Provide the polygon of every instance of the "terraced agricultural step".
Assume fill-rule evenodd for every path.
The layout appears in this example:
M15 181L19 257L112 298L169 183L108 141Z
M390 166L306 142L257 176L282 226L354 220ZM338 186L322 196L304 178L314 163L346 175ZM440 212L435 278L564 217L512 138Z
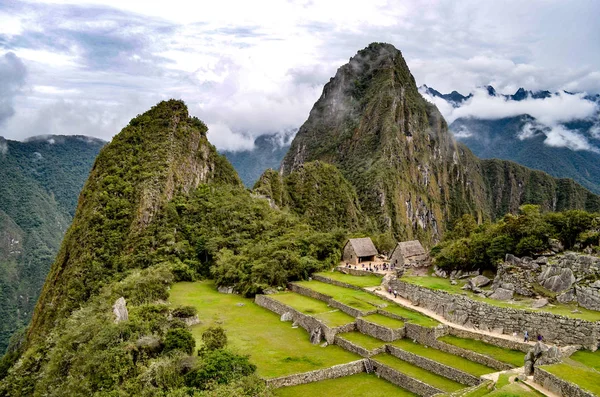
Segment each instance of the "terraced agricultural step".
M330 307L323 301L292 292L284 292L270 295L269 297L295 309L303 313L314 317L322 321L327 325L331 327L336 327L354 322L355 318L337 309Z
M457 391L467 386L412 364L388 354L383 354L372 357L372 361L376 374L389 381L421 396L428 397L440 393Z
M356 326L357 330L363 333L386 342L391 342L403 338L406 334L403 322L380 314L373 314L368 316L356 318Z
M345 333L336 334L335 340L335 344L353 353L359 354L363 357L369 357L386 352L387 347L385 342L365 334L358 332L349 332Z
M415 343L407 339L403 339L393 342L388 345L388 352L397 357L427 370L469 386L474 386L482 383L481 375L488 374L497 371L495 369L476 363L464 358L429 347Z
M456 348L452 353L464 351L467 358L473 361L479 362L494 368L502 370L512 367L520 367L524 365L524 361L525 353L515 350L508 349L497 346L478 340L461 338L451 335L448 335L438 338L439 342ZM473 352L480 356L487 357L486 362L482 362L472 355L467 354ZM505 366L499 369L496 365L493 365L493 361ZM446 350L439 346L435 346L441 350Z

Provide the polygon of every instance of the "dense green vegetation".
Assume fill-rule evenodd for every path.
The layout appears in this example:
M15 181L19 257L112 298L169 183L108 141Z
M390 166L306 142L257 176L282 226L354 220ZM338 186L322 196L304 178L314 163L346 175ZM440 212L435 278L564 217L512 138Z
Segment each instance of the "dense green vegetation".
M567 249L590 247L598 247L600 240L600 213L591 213L580 210L571 210L559 212L542 212L539 206L525 205L520 207L519 214L508 214L494 223L487 222L479 225L471 215L465 215L455 223L453 230L445 235L444 241L432 249L432 254L438 267L449 270L460 269L465 270L494 268L498 262L504 259L507 252L520 256L530 256L547 251L551 248L552 239L558 241Z
M0 347L0 356L6 350L10 336L19 328L25 326L28 322L48 271L59 248L60 242L75 210L79 193L92 167L95 157L104 144L101 140L78 136L44 136L22 142L0 139L6 151L0 154L0 255Z
M21 357L3 377L0 395L52 394L57 395L91 395L98 392L137 395L154 395L192 387L216 392L222 388L246 388L249 392L257 386L249 377L253 367L235 354L200 348L201 356L195 356L195 346L202 346L198 338L191 338L181 318L189 313L189 308L177 308L172 315L164 302L169 296L169 287L174 281L213 277L218 285L231 286L243 294L251 295L271 286L283 286L287 281L305 278L312 272L331 267L339 258L344 232L317 233L294 215L272 209L266 200L253 198L243 187L231 165L207 142L205 124L189 115L182 101L164 101L136 118L101 151L80 198L77 212L45 284L25 342L15 355L7 356L1 367L5 369ZM114 324L111 306L120 295L126 299L131 320ZM232 372L244 375L243 379L230 376Z

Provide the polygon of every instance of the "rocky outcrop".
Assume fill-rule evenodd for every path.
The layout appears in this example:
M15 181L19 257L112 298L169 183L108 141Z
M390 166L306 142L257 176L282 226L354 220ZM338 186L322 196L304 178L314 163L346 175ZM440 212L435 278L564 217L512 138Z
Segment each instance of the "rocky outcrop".
M126 306L126 302L124 298L125 297L120 297L120 298L116 300L115 304L113 306L113 312L115 316L115 323L117 323L128 320L128 311Z
M538 281L540 285L549 290L555 292L561 292L571 288L576 279L573 272L570 268L551 265L548 266L544 265L540 274L538 277Z
M541 342L537 342L533 348L526 354L525 359L524 367L526 376L529 376L533 374L535 370L534 366L546 365L551 364L557 363L561 361L562 355L561 351L555 346L547 346Z
M500 287L495 290L489 297L493 299L501 300L505 301L510 300L513 298L514 291L510 289L506 289Z

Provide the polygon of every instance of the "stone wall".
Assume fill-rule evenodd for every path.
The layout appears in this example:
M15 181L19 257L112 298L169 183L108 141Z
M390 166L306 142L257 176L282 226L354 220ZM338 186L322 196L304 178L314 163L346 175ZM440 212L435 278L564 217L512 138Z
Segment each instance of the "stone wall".
M388 344L388 352L392 355L414 365L434 373L468 386L474 386L480 384L482 380L479 378L467 373L445 365L424 357L405 351L397 347Z
M267 385L273 388L278 388L288 386L293 386L320 381L330 379L354 375L365 371L365 366L364 359L352 362L333 366L328 368L297 374L290 375L266 380Z
M501 338L490 335L482 334L452 327L448 327L448 334L458 337L462 338L479 340L487 343L507 349L516 350L526 353L530 350L532 346L526 343Z
M288 284L288 288L292 291L300 294L306 296L326 302L330 307L338 309L349 315L353 317L365 316L371 314L377 313L377 308L374 306L372 310L366 311L362 311L344 304L336 300L329 296L294 283Z
M548 390L562 397L591 397L595 396L593 393L583 390L576 385L561 379L537 366L534 372L534 381Z
M330 344L334 343L336 333L350 332L355 330L356 326L354 322L342 326L331 328L319 320L311 316L305 314L266 295L256 295L255 300L256 304L280 315L286 313L290 313L292 320L304 329L310 334L316 329L321 328L321 334L328 343Z
M375 373L380 377L394 384L412 392L420 396L427 397L432 396L439 393L443 393L443 391L429 385L406 375L386 365L375 360L371 360Z
M433 328L429 327L426 327L415 324L408 322L410 323L405 323L406 334L406 338L410 339L424 345L432 345L437 342L437 338L446 335L448 332L448 326L442 325Z
M358 269L348 268L343 266L340 266L336 267L336 270L342 273L348 274L356 276L364 276L376 274L378 273L376 273L364 270Z
M292 291L300 294L306 296L323 301L327 303L332 299L332 297L302 286L294 283L289 283L288 288Z
M339 346L351 352L367 358L387 351L385 343L379 348L371 350L366 349L344 338L337 334L335 337L334 343Z
M401 339L405 336L405 328L393 329L377 324L368 321L362 318L356 318L356 327L360 332L365 334L387 342L391 342L396 340Z
M521 334L527 329L532 336L540 332L546 341L559 345L582 345L589 349L596 350L600 337L600 324L553 314L545 312L535 312L495 306L483 302L475 301L463 295L450 294L444 291L430 289L395 279L390 281L394 289L398 291L399 295L409 300L415 304L429 309L442 316L448 320L465 326L509 334L516 332Z
M351 284L346 283L336 280L325 277L320 275L315 274L311 277L315 280L326 283L346 288L357 290L361 290L363 289L359 287Z
M513 368L511 365L504 363L493 358L482 354L478 353L436 340L434 343L427 343L431 347L448 353L465 358L469 360L489 367L497 370L502 371L507 370Z

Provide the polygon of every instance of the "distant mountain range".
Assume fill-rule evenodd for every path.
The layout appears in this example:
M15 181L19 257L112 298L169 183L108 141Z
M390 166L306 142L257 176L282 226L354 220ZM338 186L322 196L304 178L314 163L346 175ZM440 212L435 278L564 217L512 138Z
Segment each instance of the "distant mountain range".
M0 138L0 319L0 355L4 352L13 333L28 323L42 286L59 247L64 234L74 215L79 195L96 157L105 142L98 139L81 136L40 136L21 142Z
M596 193L600 193L600 95L585 95L582 100L597 104L598 109L594 115L587 118L571 120L553 125L548 125L526 113L509 117L489 118L475 114L468 117L459 117L452 122L449 127L457 140L467 145L478 157L487 159L494 158L510 160L534 169L538 169L560 178L571 178L585 187ZM559 94L548 91L530 91L520 88L512 95L499 94L491 85L484 88L489 96L502 98L507 102L514 101L519 102L528 99L543 100ZM447 95L427 86L421 86L420 93L443 99L455 109L469 104L474 94L463 95L454 90ZM587 150L574 150L568 147L548 144L548 137L556 127L561 128L560 133L567 134L573 138L586 142ZM563 91L562 95L576 95L573 93Z

